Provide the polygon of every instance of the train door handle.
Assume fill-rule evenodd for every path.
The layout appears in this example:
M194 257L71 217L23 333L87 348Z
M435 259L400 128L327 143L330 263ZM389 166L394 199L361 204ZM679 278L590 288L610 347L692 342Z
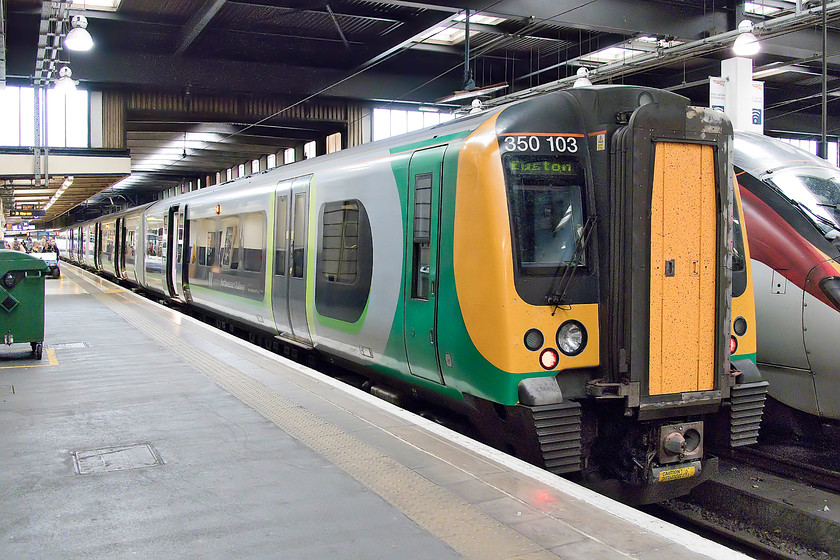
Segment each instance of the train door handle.
M410 336L414 337L415 335L415 330L412 326L410 329L409 327L409 332Z
M429 331L430 344L434 345L434 331L432 330Z

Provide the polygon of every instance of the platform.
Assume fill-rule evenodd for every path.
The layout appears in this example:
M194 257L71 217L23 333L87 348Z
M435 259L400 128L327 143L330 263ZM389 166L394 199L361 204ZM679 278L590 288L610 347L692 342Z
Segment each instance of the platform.
M0 558L116 558L453 559L723 559L741 559L745 556L634 510L402 410L316 372L191 319L72 266L64 265L62 279L46 281L46 341L43 361L35 361L23 345L0 348Z

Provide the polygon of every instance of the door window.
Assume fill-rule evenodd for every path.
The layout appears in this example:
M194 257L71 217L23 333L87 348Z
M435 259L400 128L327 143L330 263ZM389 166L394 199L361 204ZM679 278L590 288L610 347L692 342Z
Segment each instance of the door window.
M430 291L430 234L431 212L431 198L433 178L433 173L425 173L415 176L415 192L413 238L413 266L411 295L413 299L428 300Z
M293 236L292 259L292 277L297 278L304 278L304 272L306 235L306 222L307 214L306 193L300 193L295 195L294 200L294 221Z
M275 244L274 274L277 276L285 276L286 272L287 250L287 240L286 236L288 228L288 196L282 196L277 198L276 209Z

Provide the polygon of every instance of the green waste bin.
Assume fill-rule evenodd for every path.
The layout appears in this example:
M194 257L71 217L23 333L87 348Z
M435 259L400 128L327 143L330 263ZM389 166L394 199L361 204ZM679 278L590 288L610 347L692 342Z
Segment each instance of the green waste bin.
M7 345L30 342L35 358L41 360L44 336L45 278L48 267L43 260L18 251L8 250L0 250L0 335Z

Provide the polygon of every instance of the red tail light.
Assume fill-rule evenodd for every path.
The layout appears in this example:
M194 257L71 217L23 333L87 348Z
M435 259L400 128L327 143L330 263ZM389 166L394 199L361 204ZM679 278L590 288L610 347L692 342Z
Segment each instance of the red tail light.
M549 370L554 369L558 365L559 361L559 355L555 349L547 348L541 353L539 358L540 364L544 369Z
M733 355L736 353L738 346L737 338L733 335L732 335L730 339L730 354Z

